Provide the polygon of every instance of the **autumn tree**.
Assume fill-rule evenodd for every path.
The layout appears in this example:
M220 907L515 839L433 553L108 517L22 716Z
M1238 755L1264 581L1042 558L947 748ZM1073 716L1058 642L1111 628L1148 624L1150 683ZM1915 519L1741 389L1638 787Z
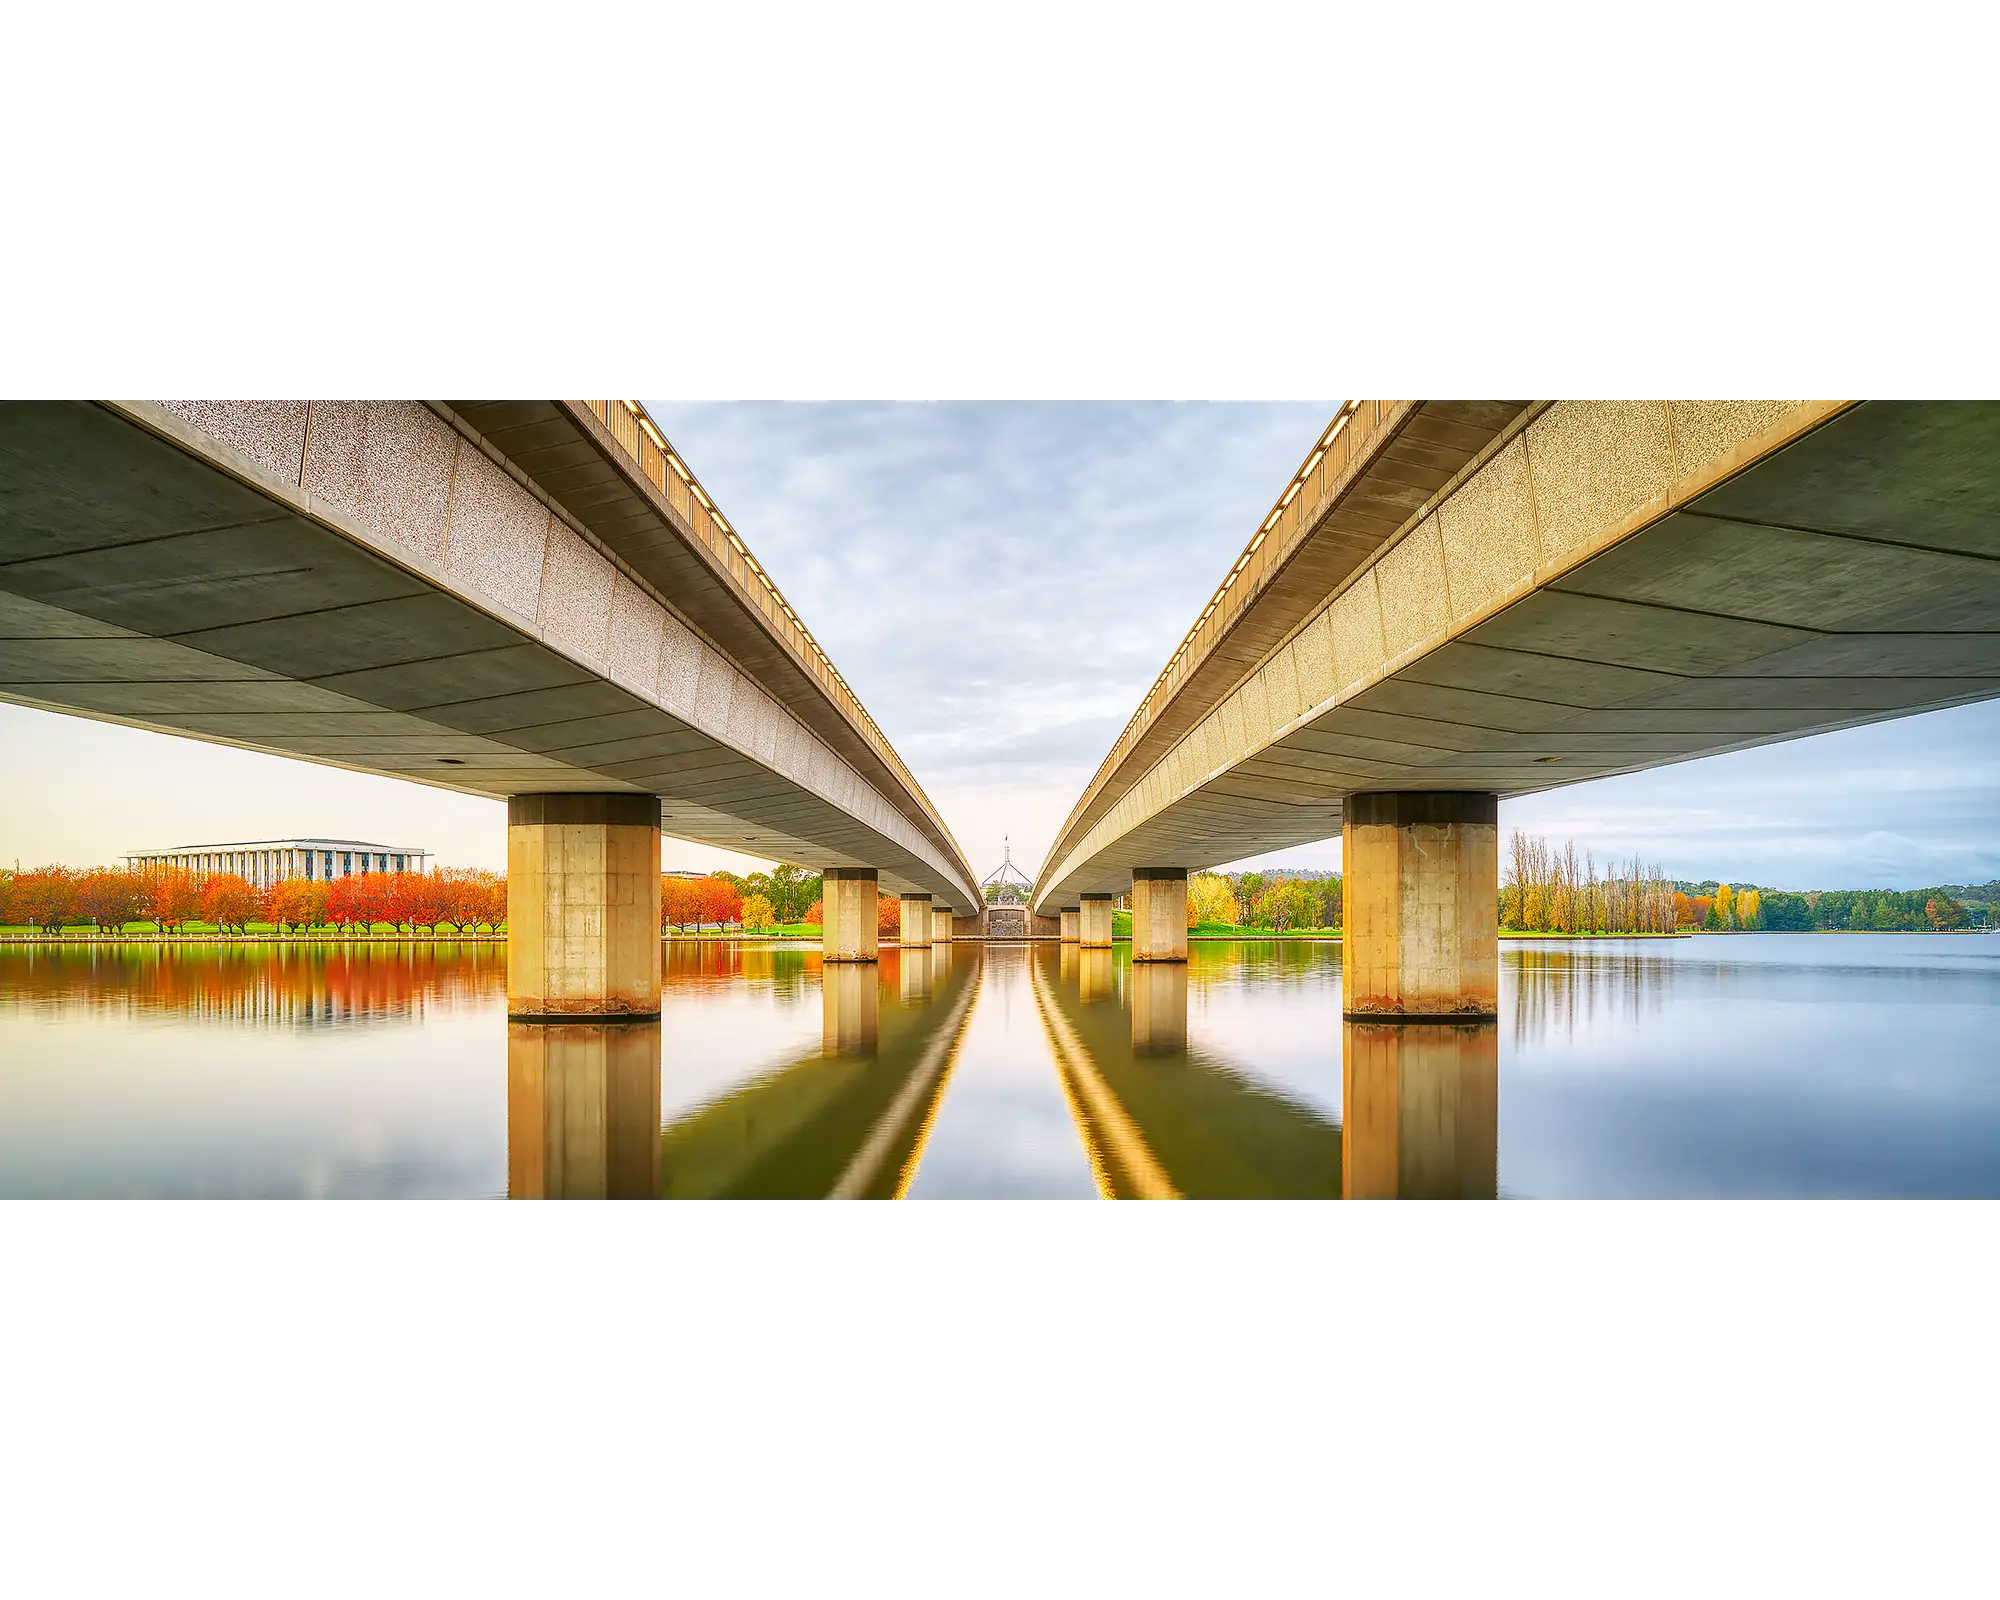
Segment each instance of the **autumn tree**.
M242 932L255 915L258 904L258 894L249 882L236 874L218 873L208 877L201 888L200 905L202 919L220 929Z
M16 912L28 926L56 933L65 923L79 919L80 875L70 868L59 865L45 865L17 875L15 881Z
M1966 907L1961 903L1948 897L1934 896L1927 899L1925 905L1925 916L1930 928L1936 931L1945 931L1965 926L1968 919Z
M805 910L802 920L807 924L813 926L823 926L824 916L824 904L822 898L815 898Z
M1227 878L1213 873L1195 873L1188 879L1186 901L1187 927L1193 928L1205 923L1235 925L1240 915L1235 892Z
M881 893L878 889L878 917L877 924L878 938L887 935L900 936L901 919L900 896Z
M164 932L176 932L186 923L201 916L202 877L187 870L169 867L156 870L146 875L144 903L145 914Z
M743 900L741 907L741 920L745 929L765 930L774 926L776 920L774 907L770 899L762 894L753 893Z
M137 874L121 868L96 868L82 874L77 885L77 910L101 931L122 929L126 923L140 919L143 910L144 886Z
M281 929L310 928L325 919L327 887L323 882L291 876L274 884L266 896L264 918Z

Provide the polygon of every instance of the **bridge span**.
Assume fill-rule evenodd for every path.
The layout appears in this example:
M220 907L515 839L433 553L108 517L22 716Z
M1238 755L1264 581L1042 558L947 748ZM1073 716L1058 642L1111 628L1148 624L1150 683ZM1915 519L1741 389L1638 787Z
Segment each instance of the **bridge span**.
M976 878L940 815L770 576L643 408L629 401L109 401L0 404L0 699L504 799L509 802L509 1010L519 1016L649 1015L660 1009L659 832L827 869L827 956L874 960L876 887L901 892L925 943L982 907Z
M1990 697L2000 692L2000 407L1969 402L1359 402L1343 406L1290 480L1077 801L1033 889L1033 908L1077 927L1083 945L1108 944L1110 895L1132 889L1135 960L1183 960L1187 872L1341 833L1347 881L1345 1003L1351 1016L1483 1018L1496 1010L1497 799Z

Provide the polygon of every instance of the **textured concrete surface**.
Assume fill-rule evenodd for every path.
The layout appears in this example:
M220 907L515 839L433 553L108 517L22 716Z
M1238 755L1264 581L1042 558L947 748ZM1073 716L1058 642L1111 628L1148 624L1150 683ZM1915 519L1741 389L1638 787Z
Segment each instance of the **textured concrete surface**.
M516 795L508 804L508 1005L510 1017L582 1018L658 1015L661 995L660 836L650 797L632 794Z
M0 698L487 795L625 791L654 795L666 830L688 839L813 865L874 865L886 889L930 891L943 906L976 908L976 880L951 839L817 691L768 648L748 667L702 636L676 606L727 621L718 577L695 562L659 566L663 592L572 526L549 491L453 414L415 402L36 403L0 404ZM613 503L595 477L587 510L601 519ZM744 640L769 637L740 622Z
M1349 1017L1489 1017L1497 1015L1498 804L1496 796L1451 791L1423 793L1369 793L1352 796L1347 805L1343 841L1344 892L1343 1005Z
M1142 867L1134 870L1132 889L1133 943L1132 958L1135 963L1187 961L1186 905L1187 901L1187 873L1181 869Z
M1240 674L1146 770L1103 785L1118 801L1056 842L1033 898L1043 912L1090 892L1122 892L1145 862L1177 861L1194 870L1339 834L1347 797L1372 790L1460 790L1511 795L1990 697L2000 691L2000 413L1993 403L1560 402L1534 407L1379 543L1374 558L1321 594L1317 608Z
M826 869L822 881L823 962L876 962L878 954L878 874L871 868Z
M1108 894L1086 894L1081 897L1078 919L1078 936L1081 947L1086 950L1108 950L1112 944L1113 914L1113 897Z
M930 895L905 893L899 899L899 942L904 949L927 948L931 942L934 914Z

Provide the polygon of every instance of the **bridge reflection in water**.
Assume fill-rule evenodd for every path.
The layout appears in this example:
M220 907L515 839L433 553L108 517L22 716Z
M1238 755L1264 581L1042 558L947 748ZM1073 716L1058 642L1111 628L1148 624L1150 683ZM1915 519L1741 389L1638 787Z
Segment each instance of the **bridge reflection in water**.
M1347 1023L1314 1037L1309 1085L1273 1081L1266 1070L1232 1058L1223 1029L1189 1030L1189 1009L1241 982L1242 952L1198 952L1194 963L1132 963L1124 952L1046 945L1007 961L968 941L926 950L884 950L880 963L827 965L796 953L783 980L804 1003L819 976L819 1044L681 1111L662 1130L662 1049L673 1072L676 1028L670 1005L664 1042L661 1023L509 1025L508 1192L517 1197L902 1197L919 1170L975 1008L983 998L1003 1012L1024 988L1042 1038L1009 1034L1010 1053L1044 1046L1098 1192L1107 1198L1477 1198L1496 1194L1498 1025ZM696 983L778 974L767 951L729 955L729 972L689 972Z
M914 1175L979 987L981 951L944 945L932 950L884 951L878 964L833 964L821 971L822 1044L661 1126L661 1024L611 1026L515 1024L509 1028L509 1194L518 1198L860 1198L901 1196Z

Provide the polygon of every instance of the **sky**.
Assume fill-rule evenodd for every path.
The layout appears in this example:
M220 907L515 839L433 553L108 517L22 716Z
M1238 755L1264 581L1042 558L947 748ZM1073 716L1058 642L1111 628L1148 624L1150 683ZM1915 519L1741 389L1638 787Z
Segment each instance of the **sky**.
M827 651L928 792L981 876L997 865L1007 838L1016 862L1032 875L1083 786L1202 605L1336 408L1323 404L646 403ZM1502 823L1661 863L1670 875L1790 888L1984 882L2000 874L2000 701L1589 783L1502 803ZM444 865L504 866L504 806L417 785L21 708L0 705L0 861L102 861L141 846L324 833L429 848ZM748 858L668 839L667 866L747 868ZM1338 840L1261 859L1263 865L1338 866Z

